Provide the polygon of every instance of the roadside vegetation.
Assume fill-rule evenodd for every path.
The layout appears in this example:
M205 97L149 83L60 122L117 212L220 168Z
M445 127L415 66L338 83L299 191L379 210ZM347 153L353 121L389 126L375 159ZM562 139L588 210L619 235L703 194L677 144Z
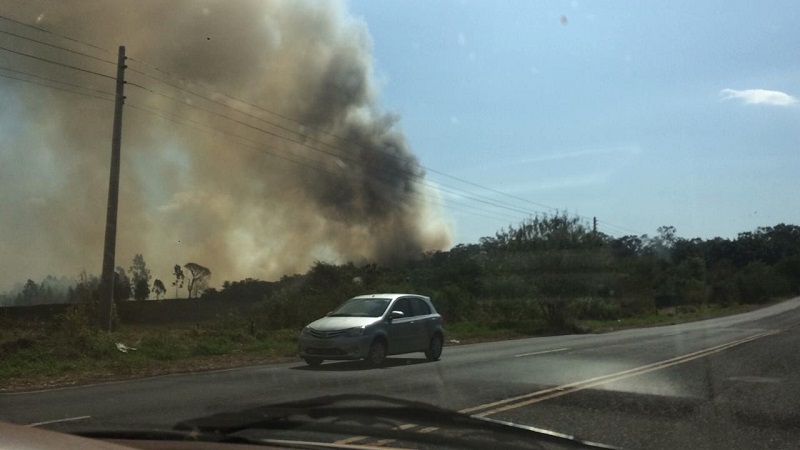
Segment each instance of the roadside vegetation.
M351 296L372 292L414 292L430 296L445 320L448 344L564 333L601 332L630 327L661 325L743 312L800 293L800 227L782 224L745 233L732 240L717 238L709 240L678 238L673 227L660 227L657 236L626 236L614 239L592 230L578 219L560 214L530 219L469 245L459 245L449 251L432 252L393 266L315 263L306 274L286 276L275 283L251 279L224 283L220 289L205 289L205 278L211 270L197 264L187 265L188 278L177 265L174 286L189 279L193 301L220 303L224 312L190 322L165 317L157 323L135 324L116 318L113 333L99 332L95 324L99 299L96 278L85 275L69 290L70 306L54 317L13 320L0 315L0 390L41 387L79 382L224 367L293 359L296 335L303 325L320 317ZM165 294L164 282L152 283L142 255L135 256L128 296L140 300ZM25 295L36 294L32 286Z

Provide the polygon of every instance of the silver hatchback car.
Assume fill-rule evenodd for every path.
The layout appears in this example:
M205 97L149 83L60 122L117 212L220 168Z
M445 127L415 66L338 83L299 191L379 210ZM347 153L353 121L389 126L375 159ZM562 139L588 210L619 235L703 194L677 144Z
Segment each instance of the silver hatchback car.
M309 365L316 366L327 360L354 360L363 359L372 366L379 366L388 355L422 352L432 361L440 359L444 338L442 319L428 297L410 294L371 294L354 297L348 300L326 316L304 327L298 340L299 354Z

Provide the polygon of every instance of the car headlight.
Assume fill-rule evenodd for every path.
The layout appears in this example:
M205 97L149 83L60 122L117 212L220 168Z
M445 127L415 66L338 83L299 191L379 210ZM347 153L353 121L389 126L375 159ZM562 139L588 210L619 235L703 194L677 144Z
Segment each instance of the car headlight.
M365 327L361 326L363 327L357 327L346 330L343 334L346 337L355 337L364 335Z
M310 327L307 326L303 328L301 332L302 335L309 335L311 334L311 330Z

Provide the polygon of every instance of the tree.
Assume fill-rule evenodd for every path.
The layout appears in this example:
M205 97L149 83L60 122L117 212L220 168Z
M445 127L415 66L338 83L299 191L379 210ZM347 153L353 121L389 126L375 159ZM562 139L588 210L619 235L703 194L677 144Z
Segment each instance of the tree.
M132 294L131 283L123 268L118 266L114 274L114 286L113 297L115 301L129 300Z
M187 286L189 297L191 299L193 295L196 297L198 293L206 288L207 284L207 279L211 274L210 269L196 263L190 262L183 266L190 272L191 278L188 282L188 286Z
M633 235L627 235L610 241L609 246L614 255L620 257L633 257L638 255L642 252L643 246L643 242L640 237Z
M174 267L173 275L175 276L175 281L172 282L172 285L176 287L176 291L175 298L179 297L178 296L178 289L183 287L185 279L185 275L180 265L176 264Z
M523 220L518 227L509 226L507 230L497 232L495 238L485 238L481 240L481 246L486 250L525 251L574 249L594 249L604 245L603 237L593 232L587 224L583 223L579 217L571 217L566 213L557 213L552 215L539 215Z
M149 282L151 278L150 271L146 267L142 254L136 254L133 259L133 263L130 268L130 275L133 286L133 295L136 300L146 300L150 294L150 287Z
M651 238L643 237L646 244L644 250L648 254L664 260L671 261L673 249L677 240L676 233L676 228L673 226L660 226L657 230L659 234L657 237Z
M32 280L29 278L23 288L22 292L18 294L17 305L21 305L28 306L36 304L38 301L40 294L39 286Z
M164 295L166 292L166 288L162 281L159 279L155 279L153 283L153 287L152 291L156 296L156 300L159 300L161 295Z

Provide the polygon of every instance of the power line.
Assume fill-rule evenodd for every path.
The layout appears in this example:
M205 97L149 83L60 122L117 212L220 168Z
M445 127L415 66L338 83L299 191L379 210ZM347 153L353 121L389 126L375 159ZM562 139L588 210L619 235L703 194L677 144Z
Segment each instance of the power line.
M93 94L89 94L55 86L48 85L31 80L0 74L0 77L29 83L49 88L63 91L94 98L102 100L107 101L113 102L113 99L104 98Z
M631 232L639 235L644 234L636 230L632 230L632 229L613 224L605 221L602 221L598 219L598 223L600 223L604 224L609 227L615 228L622 231Z
M437 174L481 189L521 201L539 207L554 211L559 211L559 208L552 207L547 205L532 201L495 189L480 185L476 183L457 177L445 173L431 168L425 168L425 169ZM586 219L589 217L577 216Z
M70 83L64 81L43 77L25 72L1 66L0 65L0 70L3 70L23 75L34 78L56 83L62 84L68 86L86 90L98 93L113 96L116 94L108 92L79 85Z
M390 153L378 148L377 150L391 157L410 163L419 168L486 191L552 211L559 211L559 208L554 207L472 182L420 164L414 159ZM346 150L315 138L312 136L308 136L265 119L245 112L230 105L205 96L183 86L180 86L139 70L131 69L132 71L224 107L231 109L247 116L305 138L342 151ZM206 88L205 90L215 94L293 122L318 133L329 135L347 143L354 144L348 140L335 134L322 130L318 130L300 121L246 101L231 96L214 89ZM151 69L155 70L181 82L186 83L184 79L167 71L131 57L131 60ZM576 215L576 217L586 220L591 220L591 216ZM490 200L510 205L511 204L495 199ZM275 134L277 136L295 142L294 140ZM161 93L151 91L159 95L171 98ZM480 196L486 198L490 197Z
M212 94L215 94L242 104L267 113L307 128L318 133L328 135L347 142L346 139L328 131L316 129L298 120L255 104L229 95L217 90L206 87L204 89ZM132 71L160 82L208 100L214 101L184 87L169 83L157 77L135 69L129 68ZM186 83L186 80L167 71L133 58L130 58L131 61L137 63L166 75L175 80ZM278 125L261 118L259 119L284 129ZM229 105L220 103L224 106L232 109L236 109Z
M237 144L265 153L286 161L330 174L336 174L326 168L307 164L266 149L263 143L224 131L217 128L207 126L191 119L183 119L184 121L177 119L177 115L168 113L148 105L144 105L128 102L126 105L143 112L149 113L170 121L208 134L226 137ZM258 145L258 147L233 140L246 141ZM312 161L308 158L305 159Z
M71 65L54 61L44 58L22 52L10 49L0 46L0 50L8 51L8 52L49 63L94 75L113 80L115 80L115 77L104 74L86 69Z
M414 159L390 153L378 148L377 151L381 151L390 156L410 163L426 171L499 195L553 211L560 210L554 207L472 182L420 164ZM169 82L139 70L129 68L130 70L191 94L233 110L305 138L318 141L325 145L331 145L290 129L244 112L232 106L204 96L186 88ZM298 120L243 100L231 96L210 88L204 88L208 91L248 106L298 124L319 133L334 137L344 142L353 143L340 136L323 130L318 130L303 123ZM31 25L0 15L1 19L92 48L111 54L110 50L42 28ZM103 77L113 79L113 77L66 64L53 61L5 48L0 46L0 49L28 57ZM0 30L0 32L21 38L108 63L115 64L114 62L31 38ZM137 63L175 79L186 81L167 71L133 58L128 59ZM298 142L284 136L260 130L280 138ZM607 225L634 232L636 231L605 222ZM491 202L499 202L509 205L511 204L493 198ZM588 220L588 216L576 216ZM478 194L470 193L485 198L489 198ZM490 202L495 208L500 206ZM339 158L342 155L330 155ZM300 142L308 148L313 148ZM344 149L332 146L343 151ZM512 206L517 211L521 211ZM148 89L141 86L137 87Z
M485 218L494 220L505 223L511 221L518 221L518 218L510 218L507 216L503 216L483 214L480 212L487 212L484 210L478 209L479 212L474 211L456 207L448 203L431 200L429 203L457 212ZM470 207L470 206L461 204L457 204L458 206L465 207Z
M513 207L501 205L494 202L477 198L465 191L455 191L446 189L439 185L433 185L430 183L416 179L411 180L417 183L462 197L467 199L485 204L496 208L505 209L514 212L531 215L531 212ZM238 123L249 126L257 130L279 138L286 139L314 150L319 150L305 144L262 129L245 123L227 116L203 109L198 107L199 109L210 113L215 114ZM0 67L0 68L25 75L71 86L83 89L95 91L107 95L114 95L110 93L68 83L41 77L12 69L8 69ZM305 167L323 171L333 175L340 175L325 169L311 165L271 152L259 149L264 152L287 161L302 165ZM34 82L34 84L38 84L42 86L88 96L103 100L112 101L109 99L87 94L71 90ZM139 85L131 83L131 85L161 95L174 101L179 101L174 98L161 94ZM240 139L249 140L241 136L233 135L217 130L217 131L235 138ZM484 217L489 217L472 211L460 210L463 212ZM443 205L437 202L436 204L445 207L449 209L458 210L450 205ZM33 81L12 77L6 76L4 77L22 81L31 82ZM162 116L160 117L180 123L179 121ZM330 156L338 157L340 156L322 151ZM493 219L502 220L496 216L491 216ZM361 163L361 161L355 160L352 162ZM135 105L130 106L141 109ZM450 200L451 203L459 203ZM488 212L486 209L482 211Z
M553 211L558 211L559 209L542 203L536 202L475 183L420 164L414 159L390 153L383 151L387 155L413 164L427 171L500 195ZM148 77L172 87L178 89L236 111L284 130L341 150L344 149L305 135L267 120L242 111L228 104L207 97L185 87L170 83L153 75L131 68L130 70L141 75ZM257 109L295 123L318 133L327 135L338 139L344 142L352 144L349 140L334 133L312 127L298 120L218 91L206 87L205 90L240 103ZM167 71L133 58L129 59L185 83L184 79ZM588 220L587 216L578 216L583 218Z
M238 109L228 104L201 94L185 87L174 84L163 80L157 77L135 69L128 68L133 72L155 80L166 85L226 108L231 109L241 114L267 124L273 127L283 130L300 137L317 142L328 147L336 149L348 153L345 149L308 135L304 134L292 129ZM289 118L249 103L236 99L218 91L206 89L217 95L235 100L236 101L256 108L262 111L277 115L288 120L291 120L300 125L313 131L319 131L301 122ZM175 101L179 100L157 91L137 85L136 86L149 91L155 94ZM338 138L343 139L331 133L323 132L324 133ZM180 81L185 82L185 80Z
M229 104L210 98L184 86L180 86L139 70L130 68L134 72L216 104L293 134L335 149L348 153L345 149L270 121L241 110ZM386 155L411 164L420 169L499 195L552 211L559 211L559 208L554 207L472 182L468 180L422 165L415 159L387 152L377 147L376 151L380 151ZM334 133L316 129L300 121L254 104L206 87L205 90L215 94L292 122L318 133L328 135L347 143L360 146ZM488 201L496 207L498 202L518 212L522 211L516 206L498 199L474 193L468 193L472 196L482 197L487 200L477 200L485 203ZM132 58L131 60L151 69L155 70L181 82L186 84L185 80L167 71ZM270 133L277 137L291 141L338 158L342 155L332 155L319 149L278 134ZM165 94L136 85L157 95L176 101L181 101ZM575 215L583 220L591 220L589 216ZM466 192L462 189L451 186L451 188ZM527 215L532 211L525 211ZM538 214L540 210L532 212Z
M0 30L1 33L13 36L19 38L90 58L103 62L111 64L116 64L115 62L39 40L2 30ZM184 87L165 82L165 81L141 71L131 68L130 70L192 94L242 113L243 112L231 106L201 95ZM94 48L108 52L108 50L62 35L8 18L4 16L0 16L0 18L53 35ZM289 117L245 101L229 96L218 91L211 91L233 100L269 113L281 118L292 121L304 126L306 125ZM86 72L110 78L112 77L72 66L1 47L1 49L32 58ZM3 68L5 70L18 73L37 78L66 85L94 91L108 95L114 95L114 94L68 83L50 79L11 69ZM456 195L497 207L500 206L489 201L479 199L457 192L443 189L439 186L435 186L425 183L428 187L436 187L441 190L452 193ZM176 79L176 76L164 70L133 58L129 58L130 60L138 63L167 75ZM174 101L178 100L135 83L128 83L132 86L140 88ZM296 134L301 135L293 130L289 129L257 117L244 113L247 115L270 124L277 127ZM258 129L260 131L265 132L279 138L288 140L310 148L310 147L301 142L290 139L284 136ZM297 161L287 158L281 156L272 152L267 152L272 155L289 161L301 164ZM222 117L247 125L230 117L218 114ZM332 133L323 132L339 139L345 139ZM529 212L515 209L511 211L522 212L529 215ZM137 109L145 110L135 105L128 105ZM28 80L11 77L6 77L22 81ZM57 87L34 83L47 87L57 88ZM326 153L333 157L338 157L341 155L337 155ZM174 120L162 115L161 117L174 121ZM305 166L320 169L306 164ZM74 91L66 90L68 92L79 93ZM203 110L210 113L217 114L207 110ZM424 168L424 169L434 171L433 169ZM356 159L352 162L359 162ZM324 144L328 144L327 143L319 141ZM237 138L242 139L239 135Z
M0 15L0 19L2 19L16 24L22 26L30 28L52 35L57 36L63 39L73 42L77 43L99 50L103 51L110 54L116 54L110 50L88 43L66 36L59 34L49 30L31 25L26 23L15 20L6 16Z
M116 62L111 61L81 52L56 45L17 34L9 32L4 30L0 30L0 33L10 35L18 38L23 39L54 48L68 52L86 57L109 64L116 65Z
M312 147L301 141L288 137L279 134L242 121L227 115L209 110L193 104L188 104L178 99L156 91L133 82L129 83L129 85L163 97L178 103L182 105L191 107L244 126L259 132L281 139L285 140L338 159L346 159L351 162L356 163L361 163L359 161L329 152Z
M277 138L286 140L314 151L319 152L337 159L344 159L353 163L363 165L363 161L350 157L344 155L340 155L311 146L306 143L247 123L227 115L220 113L192 104L188 104L174 97L162 93L136 83L130 82L129 85L168 99L182 105L191 107L228 120ZM449 187L459 192L449 191L450 192L468 199L510 211L530 215L535 212L520 209L507 203L486 197L479 194L475 194L450 186ZM416 179L419 174L409 171L403 171L408 175L415 177L412 181L421 184L447 191L441 187L443 185L435 186L427 182ZM255 117L258 120L264 120L259 118Z
M344 159L355 164L364 165L363 161L326 151L309 145L305 143L264 129L251 124L246 123L227 115L212 111L193 104L187 104L175 98L132 82L128 85L141 89L177 102L182 105L187 106L218 116L268 135L294 143L314 151L316 151L337 159ZM483 200L465 191L456 192L445 189L440 186L434 186L429 183L416 178L417 174L410 172L405 173L414 176L413 182L446 191L474 201L482 203L501 209L505 209L510 211L527 215L532 215L531 211L524 210L511 206L505 206L490 200Z
M211 127L204 125L190 125L185 122L174 118L174 114L167 113L151 106L144 105L128 102L127 106L139 111L157 116L175 123L206 133L217 136L221 135L238 145L252 149L269 155L301 166L306 168L310 168L332 176L340 176L341 174L322 167L302 162L285 156L270 150L262 143L236 135ZM417 193L418 199L420 201L464 213L502 221L516 219L502 218L495 216L490 216L473 211L458 208L451 205L423 197L421 193ZM251 142L259 146L251 145L241 142L241 140ZM471 206L456 203L457 205L469 207ZM192 122L197 123L190 119L183 119ZM307 158L309 161L318 162L320 161L312 160Z

